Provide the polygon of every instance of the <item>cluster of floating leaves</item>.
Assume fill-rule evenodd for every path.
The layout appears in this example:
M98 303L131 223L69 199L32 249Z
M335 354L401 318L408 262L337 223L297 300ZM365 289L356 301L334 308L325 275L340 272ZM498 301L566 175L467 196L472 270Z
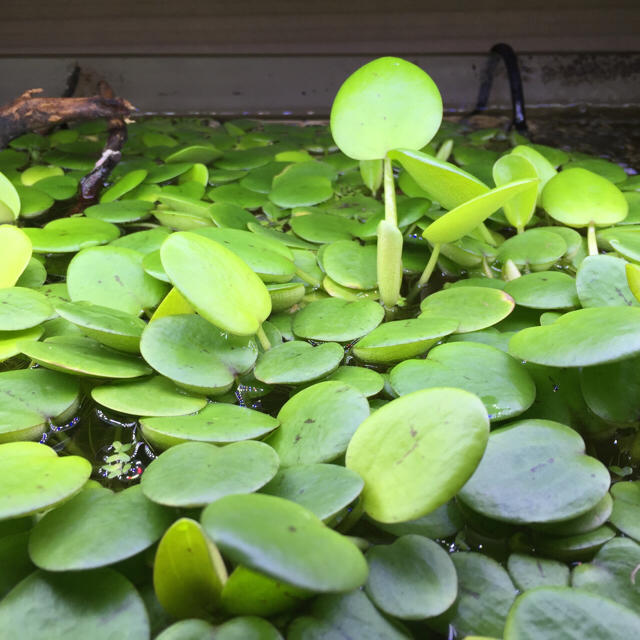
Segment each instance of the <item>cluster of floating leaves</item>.
M558 639L565 627L581 638L615 639L640 636L638 569L640 562L640 437L640 181L611 161L534 144L495 129L472 131L446 121L419 151L391 150L402 251L401 297L392 308L380 302L378 229L386 210L378 193L384 172L381 158L354 160L338 150L327 127L237 120L225 123L157 118L131 124L124 154L98 204L67 218L80 177L92 167L105 139L105 123L84 124L43 136L27 134L0 152L0 429L0 627L26 638L289 639L467 637Z

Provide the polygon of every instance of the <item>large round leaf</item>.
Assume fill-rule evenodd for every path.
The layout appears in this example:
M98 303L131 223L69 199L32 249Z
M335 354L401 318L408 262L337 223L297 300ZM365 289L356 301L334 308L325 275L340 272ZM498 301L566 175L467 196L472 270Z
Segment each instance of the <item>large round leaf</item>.
M207 399L202 396L193 395L176 386L173 382L162 376L154 376L148 379L122 382L98 386L91 391L91 397L99 404L108 408L122 413L138 416L169 416L190 414L203 408L207 403Z
M53 315L53 309L43 294L28 288L12 286L12 287L0 289L0 331L17 331L37 326Z
M77 408L80 397L80 390L75 378L43 368L12 370L0 373L0 442L35 439L48 429L50 421L56 422L60 418L69 418L71 413Z
M541 587L526 592L517 599L508 616L504 632L504 640L555 640L565 634L569 628L573 637L588 640L616 640L640 636L640 614L605 597L580 589L565 587Z
M626 267L628 263L624 260L610 255L596 255L586 257L581 264L576 275L576 286L581 305L583 308L613 306L636 306L640 304L635 298L627 282Z
M509 342L509 351L514 357L535 363L558 367L571 367L588 366L613 362L640 354L640 309L635 307L605 307L578 310L567 313L551 324L546 326L526 328L516 334Z
M209 403L203 410L194 415L175 417L144 417L140 421L144 436L155 445L164 448L188 441L200 441L221 444L262 437L277 427L279 422L267 414L244 407L223 403Z
M569 567L565 564L558 561L522 553L512 553L509 557L507 563L508 571L515 585L522 591L542 586L568 586L570 577Z
M140 346L143 357L156 370L173 380L177 384L193 391L205 393L222 393L229 389L233 383L235 376L246 372L252 367L258 355L257 348L253 341L243 337L228 336L202 317L194 314L180 314L162 317L150 323L143 333Z
M434 541L418 535L409 535L398 538L393 544L385 546L381 545L374 546L366 553L369 566L369 576L366 587L367 593L381 610L390 615L405 619L421 619L435 616L445 612L455 601L458 589L456 570L448 553Z
M276 450L283 466L327 462L333 460L344 453L351 438L360 424L369 414L369 407L366 398L354 388L344 383L329 381L315 384L299 392L283 405L277 416L281 426L267 438L267 442Z
M326 376L336 369L344 357L344 348L335 342L322 344L315 347L304 341L290 341L274 347L260 356L253 373L257 379L269 384L299 384L312 381Z
M169 511L147 499L143 494L140 485L136 485L117 493L101 488L88 488L61 506L47 513L34 528L29 541L29 555L37 566L48 571L72 571L90 569L109 565L139 553L157 541L173 518Z
M143 600L129 581L120 574L109 568L89 572L53 574L41 571L36 571L17 585L0 603L0 627L8 637L19 637L31 640L66 640L89 637L95 640L148 640L150 633L148 616Z
M547 420L524 420L492 432L482 461L469 481L459 493L459 497L474 510L486 516L506 522L523 523L549 522L565 520L581 515L597 504L607 492L610 482L609 472L600 461L585 455L584 442L577 432L567 426Z
M140 338L145 327L144 321L134 315L114 309L85 302L63 303L55 304L55 310L60 316L79 327L84 334L110 347L130 353L139 353Z
M454 287L431 294L422 301L420 306L422 314L418 317L422 319L443 318L458 321L457 333L464 333L484 329L497 323L509 315L515 306L513 299L507 294L498 289L483 287Z
M393 368L390 375L391 386L401 396L421 389L437 387L457 387L475 394L482 400L492 421L503 420L521 414L533 403L535 396L535 384L523 365L507 354L489 345L470 342L455 342L441 345L433 348L425 360L405 360Z
M613 508L610 519L611 523L624 534L630 536L640 543L640 481L632 481L630 482L621 482L617 483L612 487L611 492L614 498Z
M358 338L368 333L380 324L384 316L384 309L377 303L368 299L349 301L335 298L314 301L294 315L293 330L298 337L314 340L345 342Z
M331 131L336 143L347 156L361 160L383 159L388 151L402 147L415 150L420 149L428 143L439 128L442 117L442 101L436 85L426 73L410 62L395 57L383 57L368 63L356 71L343 83L334 100L331 112Z
M282 498L259 494L226 496L207 506L202 515L202 523L205 530L226 556L233 561L293 585L319 592L336 592L353 590L363 584L367 576L367 566L363 556L354 544L346 538L328 528L312 513L303 507Z
M39 364L48 368L76 375L106 378L133 378L152 373L148 366L138 357L113 350L88 337L72 335L60 335L49 338L43 342L28 342L23 345L22 352Z
M362 490L363 486L363 481L356 473L342 466L329 464L309 464L307 465L296 465L279 470L272 480L261 489L261 493L282 497L302 505L314 513L319 519L326 520L336 514L356 499Z
M505 286L504 291L512 297L517 305L529 308L540 309L561 309L574 308L580 306L580 302L576 288L576 280L566 273L553 271L543 271L524 275L509 282Z
M33 227L25 228L25 232L29 237L32 243L34 252L41 253L69 253L76 252L84 248L105 244L118 238L120 231L116 225L100 220L81 217L66 217L54 220L48 223L42 228Z
M163 453L149 465L142 477L142 488L146 496L154 501L164 505L188 507L203 506L227 495L254 492L272 479L278 468L278 458L272 448L261 442L248 441L235 443L222 447L200 442L190 442L176 445Z
M201 315L222 330L238 335L254 335L271 311L271 301L268 291L262 281L240 258L220 244L210 239L187 232L179 232L171 235L160 248L163 267L173 283Z
M438 388L418 391L394 400L379 409L363 422L349 443L346 456L346 466L357 472L366 481L363 495L365 511L373 518L382 522L400 522L420 517L434 510L455 495L475 470L484 452L489 432L489 420L483 404L475 395L459 389Z
M459 637L469 637L473 634L480 636L501 637L506 618L517 592L508 574L500 564L490 557L479 553L471 552L463 553L459 552L451 555L458 577L458 597L452 608L439 618L435 626L441 631L445 631L452 626Z
M143 255L131 249L111 246L104 247L92 247L79 252L70 262L67 273L67 287L72 301L85 301L111 308L139 316L142 311L156 306L165 294L168 288L166 284L146 274L142 266Z
M542 206L552 218L568 226L575 227L585 227L592 224L605 226L621 222L628 215L628 204L622 193L612 182L586 169L580 168L571 168L563 171L552 178L546 185L542 194Z
M370 363L390 363L417 356L425 352L434 344L445 336L454 332L458 327L458 320L446 318L435 317L431 318L411 319L388 322L379 326L356 343L353 348L353 354L362 361Z
M91 465L88 460L78 456L66 456L59 459L54 450L38 443L24 442L0 444L0 484L3 488L0 498L0 520L28 515L52 507L77 493L88 479L91 472Z

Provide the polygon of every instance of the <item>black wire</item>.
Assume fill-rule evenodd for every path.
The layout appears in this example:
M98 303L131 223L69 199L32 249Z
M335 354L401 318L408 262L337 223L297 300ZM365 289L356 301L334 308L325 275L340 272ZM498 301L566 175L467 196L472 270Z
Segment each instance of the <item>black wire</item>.
M500 59L504 62L508 76L512 103L513 115L510 128L515 128L518 133L528 134L525 112L525 105L522 81L516 53L510 45L503 43L498 43L491 48L475 107L470 116L481 113L486 109L490 95L495 71Z

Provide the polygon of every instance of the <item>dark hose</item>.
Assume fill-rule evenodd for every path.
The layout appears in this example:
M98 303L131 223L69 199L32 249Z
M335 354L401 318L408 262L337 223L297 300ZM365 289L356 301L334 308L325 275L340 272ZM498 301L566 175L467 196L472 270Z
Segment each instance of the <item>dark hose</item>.
M521 75L516 54L510 45L503 43L498 43L491 48L487 64L474 111L470 115L475 115L483 112L486 108L488 103L496 68L501 58L505 65L509 81L511 95L513 114L511 125L518 132L523 134L528 132L525 114L525 105Z

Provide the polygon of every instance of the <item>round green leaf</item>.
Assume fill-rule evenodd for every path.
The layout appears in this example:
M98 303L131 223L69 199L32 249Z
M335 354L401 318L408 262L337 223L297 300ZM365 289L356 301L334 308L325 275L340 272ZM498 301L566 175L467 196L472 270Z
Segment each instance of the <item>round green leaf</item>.
M49 421L55 422L62 418L67 418L78 407L80 392L76 379L44 368L3 371L0 375L0 442L35 439L48 429Z
M123 382L115 384L109 384L96 387L91 391L91 397L99 404L113 410L123 413L138 416L172 416L190 414L203 408L208 401L205 397L192 395L177 387L173 382L162 376L154 376L149 379Z
M67 373L104 378L133 378L149 374L151 371L141 359L131 355L122 353L109 348L90 338L82 336L61 335L49 338L43 342L30 342L23 345L22 352L42 366Z
M377 284L377 253L375 245L367 245L363 246L355 242L345 240L329 244L324 248L322 256L322 264L327 275L338 284L351 289L365 290L374 288Z
M274 430L279 424L278 420L266 414L243 407L222 403L209 403L203 410L194 415L178 417L146 417L139 420L145 438L161 448L166 448L182 442L193 441L209 442L213 444L225 444L238 441L259 438Z
M568 226L575 227L584 227L590 224L605 226L618 223L625 219L628 213L628 204L620 190L610 181L586 169L580 168L571 168L563 171L551 179L544 188L542 196L542 205L552 218Z
M336 381L348 384L359 390L366 397L374 396L384 388L384 380L383 376L374 370L358 366L350 365L348 366L341 366L326 379Z
M27 288L14 286L0 289L0 331L17 331L37 326L52 316L54 310L42 293Z
M18 633L21 637L33 640L65 640L90 637L96 640L112 640L115 636L122 640L147 640L150 636L149 621L143 600L129 581L118 573L108 568L89 572L54 574L36 571L17 585L0 604L0 628L12 634Z
M369 408L366 398L354 388L344 383L328 381L315 384L297 393L283 405L277 416L281 426L265 440L278 452L282 466L327 462L333 460L344 453L351 438L358 427L369 414Z
M445 318L459 323L456 333L465 333L486 328L498 323L510 314L516 304L509 295L498 289L483 287L456 287L436 292L426 297L420 304L421 313L419 319L440 319Z
M615 531L610 527L605 525L584 533L565 536L538 534L534 537L533 542L538 553L545 556L568 562L576 562L591 559L602 546L615 537Z
M266 484L275 474L278 468L278 458L272 448L261 442L247 441L235 443L222 447L200 442L189 442L176 445L164 452L150 464L143 474L141 485L146 496L155 502L171 506L192 507L203 506L230 494L251 493Z
M162 264L174 285L202 316L223 330L238 335L254 335L271 311L271 301L268 291L257 275L237 256L220 244L209 239L186 232L179 232L171 235L161 246Z
M539 229L529 229L523 233L513 236L505 241L498 249L498 260L504 264L509 259L518 267L523 268L530 268L536 271L545 270L549 268L559 260L567 251L566 241L556 233Z
M627 263L623 259L608 255L594 255L584 259L576 275L576 283L577 291L582 307L629 306L636 306L640 305L632 293L627 282L625 267Z
M621 482L614 484L611 490L614 500L613 509L610 518L610 522L620 531L638 541L640 541L640 481L634 481L632 482Z
M257 379L269 384L299 384L311 381L324 377L336 369L344 357L344 348L335 342L322 344L315 347L305 341L291 341L276 346L261 355L255 367L254 374Z
M521 591L543 586L569 586L570 572L567 565L558 561L520 553L513 553L508 558L507 565L508 571L516 587Z
M348 591L359 587L367 578L367 566L363 556L355 545L346 538L328 528L312 513L303 507L282 498L260 494L226 496L207 506L202 515L202 524L207 533L230 560L292 585L318 592L333 592Z
M509 351L514 357L535 363L558 367L573 367L594 365L617 361L640 354L640 309L633 307L606 307L577 310L567 313L548 326L527 328L516 334L509 343Z
M425 352L443 337L452 333L458 328L458 323L455 319L435 318L414 319L394 321L385 323L379 326L356 343L353 348L353 354L362 361L369 363L380 363L384 364L398 361L417 356Z
M84 215L88 218L97 219L112 223L122 224L142 220L148 217L153 204L149 202L138 200L122 200L90 206L84 210Z
M48 223L42 228L25 227L24 232L28 235L32 243L34 252L41 253L72 253L88 247L105 244L116 239L120 234L119 228L109 222L81 217L58 218Z
M437 626L443 631L447 630L446 622L453 627L460 637L469 637L473 634L481 636L502 637L504 624L517 592L507 572L493 559L479 553L470 552L464 553L459 552L451 555L458 577L458 597L452 608L438 620Z
M197 163L208 164L222 156L222 152L212 145L190 145L174 152L165 158L165 163Z
M0 445L0 481L3 491L0 495L0 520L28 515L54 506L78 493L91 474L91 465L88 460L78 456L66 456L58 458L54 450L44 445L32 442L12 442Z
M518 523L552 522L570 519L585 513L601 500L609 488L610 478L607 469L598 460L585 455L584 442L578 433L562 424L546 420L523 420L492 432L482 461L471 478L460 492L459 497L474 510L486 516L502 521Z
M534 401L536 391L534 382L523 365L507 354L489 345L470 342L455 342L434 347L425 360L406 360L395 366L390 373L390 382L395 392L402 396L421 389L437 387L455 387L474 393L482 400L491 421L499 421L519 415L528 409Z
M415 150L421 149L432 139L440 125L442 117L442 101L436 85L426 73L414 64L402 59L391 57L382 57L368 63L352 74L341 86L334 100L331 112L331 132L336 143L345 155L360 160L370 160L384 158L389 150L403 147Z
M246 372L252 367L257 357L257 348L254 341L243 337L227 336L205 319L194 314L181 314L162 317L149 324L143 333L140 346L143 357L155 369L172 380L177 384L193 391L204 393L222 393L229 389L234 382L235 376Z
M14 286L27 266L31 257L32 251L31 241L27 235L20 229L12 225L0 225L0 289Z
M640 635L640 615L633 611L607 598L579 589L568 587L540 587L526 592L518 597L507 617L504 640L554 640L570 629L573 636L587 640L618 640L625 637L630 638Z
M572 578L572 586L589 591L610 599L635 611L640 610L640 589L633 579L636 568L640 563L640 545L627 538L620 537L607 542L598 552L591 563L584 563L574 568Z
M274 626L266 620L253 616L239 616L227 621L216 629L216 640L283 640L282 636Z
M139 353L140 338L146 325L141 319L131 314L107 307L96 305L86 302L77 302L69 303L61 302L54 307L58 315L79 327L84 334L110 347L130 353Z
M293 325L293 330L296 336L307 339L327 341L348 342L367 334L382 322L384 315L384 310L378 303L367 299L349 301L336 298L315 301L307 305L294 316Z
M309 464L305 465L296 465L279 470L272 480L261 489L261 493L278 496L304 506L322 520L326 520L335 515L356 499L362 490L364 484L361 478L354 472L341 466L328 464Z
M573 160L565 165L564 170L572 169L578 167L588 170L605 178L615 184L626 182L627 175L623 167L613 162L600 158L586 158L581 160Z
M326 201L333 196L333 186L329 178L319 175L312 175L300 176L294 169L296 165L292 165L283 171L278 180L274 182L273 187L268 196L270 201L280 207L287 208L310 206Z
M634 425L640 413L640 360L637 356L614 363L585 367L580 370L580 384L583 396L589 408L598 416L605 420L616 423Z
M289 218L291 227L296 234L308 242L319 243L327 243L339 241L350 241L356 232L356 228L353 222L341 216L322 213L306 213Z
M106 247L92 247L79 252L70 262L67 273L67 287L72 301L85 301L104 306L138 316L143 310L155 307L160 301L167 291L167 285L146 274L142 266L143 255L137 251L119 247L108 246Z
M366 591L376 605L385 613L403 619L421 619L435 616L445 612L456 599L458 588L456 570L448 553L435 542L424 537L415 535L408 535L398 538L393 544L385 546L379 545L371 547L366 556L369 564L369 576L366 586Z
M38 216L49 210L54 203L54 199L41 191L35 187L16 186L19 195L21 204L20 213L20 218L33 218Z
M439 388L418 391L394 400L379 409L363 422L349 443L346 456L346 466L357 472L366 481L363 495L365 511L373 518L382 522L400 522L417 518L434 510L457 493L474 471L485 451L489 430L489 422L485 408L476 396L460 389Z
M358 637L385 640L409 640L412 636L396 622L389 621L373 604L362 589L339 595L324 595L315 599L307 615L295 619L288 628L288 640L326 640L330 638Z
M26 267L16 282L16 286L36 289L43 286L47 277L46 267L36 257L31 257Z
M55 200L66 200L72 198L76 193L78 186L78 180L74 177L70 175L60 175L47 177L42 179L37 182L37 189Z
M208 540L199 523L187 518L181 518L172 524L166 531L161 539L156 552L153 569L153 582L156 595L165 610L175 618L210 618L219 607L221 592L227 577L225 565L216 547Z
M504 291L513 298L516 304L524 307L538 309L561 309L574 308L580 306L580 301L576 288L576 281L569 274L555 271L545 271L534 273L526 274L509 282L505 285Z
M115 494L105 488L88 488L61 506L47 513L35 526L29 540L29 553L32 560L39 568L56 572L83 570L106 566L137 554L152 545L162 534L172 519L172 513L148 500L143 494L140 486L133 486Z

